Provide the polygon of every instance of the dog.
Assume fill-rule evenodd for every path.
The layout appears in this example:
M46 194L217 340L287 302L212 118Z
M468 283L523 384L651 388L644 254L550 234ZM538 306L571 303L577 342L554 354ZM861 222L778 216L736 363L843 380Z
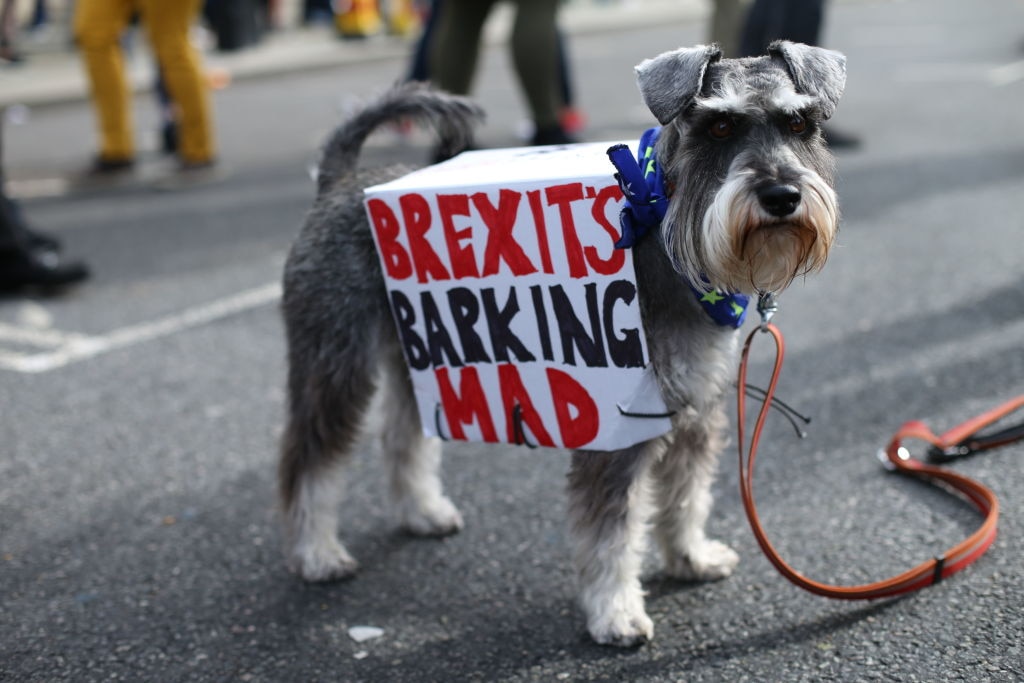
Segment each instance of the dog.
M711 292L777 293L799 277L822 268L838 231L839 212L834 186L834 159L822 137L821 123L832 116L845 86L845 57L836 51L779 41L762 58L724 59L716 45L681 48L644 61L635 68L641 97L662 127L653 151L671 193L661 225L635 244L633 256L650 359L665 403L673 414L670 433L619 451L574 451L568 475L569 512L574 559L588 631L597 643L629 647L649 641L654 627L645 610L640 575L646 532L650 528L663 554L665 574L683 580L717 580L731 575L739 556L725 544L706 537L704 527L712 502L711 485L727 419L723 405L735 365L737 329L714 323L698 300ZM464 526L459 511L441 489L439 440L424 437L363 204L362 188L403 175L409 168L396 167L365 173L354 170L361 143L376 126L413 116L436 125L444 152L452 152L469 143L481 111L465 99L411 85L395 88L335 132L324 148L315 203L286 261L283 302L288 344L288 422L282 441L279 476L291 568L307 581L341 580L356 571L357 563L338 539L339 474L360 438L378 386L386 396L388 426L380 440L402 526L416 534L441 537Z

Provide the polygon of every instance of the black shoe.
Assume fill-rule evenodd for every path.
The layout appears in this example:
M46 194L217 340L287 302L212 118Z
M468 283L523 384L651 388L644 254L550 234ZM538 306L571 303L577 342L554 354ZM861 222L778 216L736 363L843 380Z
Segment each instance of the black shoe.
M182 160L179 162L178 169L180 173L189 173L204 172L214 168L217 166L217 158L212 158L210 159L198 161L194 160Z
M5 61L13 65L22 64L25 60L23 55L13 48L5 39L0 42L0 61Z
M180 160L176 172L157 179L152 185L154 189L167 191L182 190L208 185L225 179L228 175L227 170L218 164L216 158L203 161L194 161Z
M533 136L531 140L531 145L535 146L572 144L578 142L573 137L566 133L561 126L555 126L538 129Z
M95 177L99 177L115 175L127 172L133 169L135 162L134 158L114 159L97 156L93 161L91 166L86 171L87 175Z
M178 149L178 134L177 125L172 121L164 122L161 132L161 152L167 155L173 155L177 153Z
M37 231L28 225L19 205L13 202L7 202L9 212L6 217L12 224L11 229L15 232L24 233L28 246L33 249L56 252L60 252L61 246L58 239L48 234Z
M92 191L108 189L134 184L137 180L134 171L135 162L133 158L121 159L113 159L96 156L88 166L73 174L70 179L72 186L77 190Z
M61 249L61 243L53 236L30 229L26 229L29 246L35 250L45 251L59 253Z
M12 291L29 287L35 287L49 289L66 287L80 282L89 276L89 269L82 262L73 262L61 263L55 252L29 252L0 257L0 291Z

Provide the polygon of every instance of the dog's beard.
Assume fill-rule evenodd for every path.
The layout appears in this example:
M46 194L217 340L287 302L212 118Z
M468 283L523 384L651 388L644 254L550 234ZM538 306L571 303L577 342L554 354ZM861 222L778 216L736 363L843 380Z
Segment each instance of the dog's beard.
M689 244L677 239L670 244L671 255L682 273L694 283L704 281L715 288L727 291L754 293L765 291L778 292L785 288L797 277L819 270L824 266L838 227L838 207L835 193L818 174L808 171L801 180L801 202L793 214L780 218L772 216L763 210L752 188L752 172L732 173L706 210L701 223L690 227L699 231L699 238Z

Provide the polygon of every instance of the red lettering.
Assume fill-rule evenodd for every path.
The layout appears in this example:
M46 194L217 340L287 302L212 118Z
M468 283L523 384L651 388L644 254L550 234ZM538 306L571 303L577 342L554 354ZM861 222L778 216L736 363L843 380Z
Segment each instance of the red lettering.
M552 274L555 272L553 267L548 240L546 224L543 207L541 202L539 189L526 192L534 221L540 252L543 273Z
M593 270L602 275L613 275L621 270L625 262L626 250L614 248L614 244L620 237L619 229L608 221L605 209L605 205L610 201L617 201L622 195L620 188L616 185L611 185L602 189L595 198L591 211L593 219L604 229L611 239L611 256L607 259L601 259L597 249L592 246L587 246L584 250L587 261Z
M462 425L475 423L479 426L483 440L490 443L498 442L498 438L489 409L476 368L471 366L461 369L458 392L456 392L450 380L448 368L443 367L436 370L435 375L439 385L442 405L452 437L459 440L467 440Z
M583 199L583 187L581 182L548 187L545 192L548 204L558 207L569 269L569 275L573 278L581 278L588 275L582 247L578 237L572 213L571 202Z
M475 255L471 244L462 245L466 241L472 238L472 227L467 227L461 230L456 230L453 219L454 216L469 216L469 198L465 195L438 195L437 200L445 239L451 264L452 274L456 280L468 277L479 278Z
M568 374L549 367L546 371L563 445L567 448L579 448L591 442L597 436L599 429L599 412L596 404L585 388Z
M431 216L430 207L427 201L422 195L411 193L400 196L399 202L418 281L424 284L428 279L439 280L447 280L451 278L437 254L424 236L431 226Z
M528 427L530 432L540 445L553 447L554 443L544 427L539 414L537 413L515 366L508 364L500 364L498 368L499 383L506 420L507 441L511 443L523 443L518 433L515 416L518 405L519 423L523 426Z
M408 253L397 240L400 230L400 224L392 209L382 200L374 198L369 200L366 205L370 220L374 230L385 270L390 277L400 281L412 276L412 265Z
M488 230L483 269L483 276L495 275L499 270L499 259L505 261L514 276L532 274L537 270L513 236L512 232L516 219L521 196L518 192L502 189L499 194L498 207L493 207L485 193L475 193L471 198Z

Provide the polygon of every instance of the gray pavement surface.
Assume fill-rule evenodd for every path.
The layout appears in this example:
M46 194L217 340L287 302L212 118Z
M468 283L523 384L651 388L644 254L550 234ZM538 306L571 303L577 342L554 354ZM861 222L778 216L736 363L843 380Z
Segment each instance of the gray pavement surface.
M590 644L575 604L564 520L565 453L453 444L446 451L446 485L468 521L462 534L442 540L413 539L397 533L380 467L368 447L354 462L343 512L345 540L364 568L353 581L307 587L285 571L274 498L275 452L283 417L284 348L276 291L283 257L313 194L307 171L321 140L345 109L399 77L406 65L396 55L236 82L215 96L226 179L179 192L155 192L148 177L102 191L69 191L68 177L92 155L92 116L81 99L33 108L27 124L8 127L4 161L32 222L57 234L96 270L91 282L58 298L0 298L0 681L1024 681L1023 448L1020 444L957 463L955 468L992 486L1002 503L999 539L978 563L936 587L897 601L837 604L789 586L760 554L741 510L733 452L723 456L710 531L739 550L743 560L733 577L715 584L677 584L662 577L653 554L645 581L656 640L637 650L619 651ZM825 42L849 55L849 83L834 126L862 137L863 145L838 157L844 226L827 270L785 293L777 320L789 342L781 396L814 417L809 439L797 442L781 422L770 429L759 459L756 489L763 522L790 562L812 577L846 584L882 578L944 550L976 527L974 511L947 495L882 472L873 455L903 420L920 419L942 430L1024 390L1024 203L1024 52L1024 6L1014 0L837 3L831 10ZM632 66L646 56L704 39L702 22L679 18L642 26L574 34L570 45L589 141L634 137L651 122L632 84ZM480 138L488 146L516 145L524 113L503 48L488 50L475 93L491 114ZM371 140L365 162L426 158L429 139L384 133ZM141 139L156 128L150 98L136 100ZM355 626L377 626L382 636L358 643L348 633ZM166 161L147 151L142 174L162 175Z

